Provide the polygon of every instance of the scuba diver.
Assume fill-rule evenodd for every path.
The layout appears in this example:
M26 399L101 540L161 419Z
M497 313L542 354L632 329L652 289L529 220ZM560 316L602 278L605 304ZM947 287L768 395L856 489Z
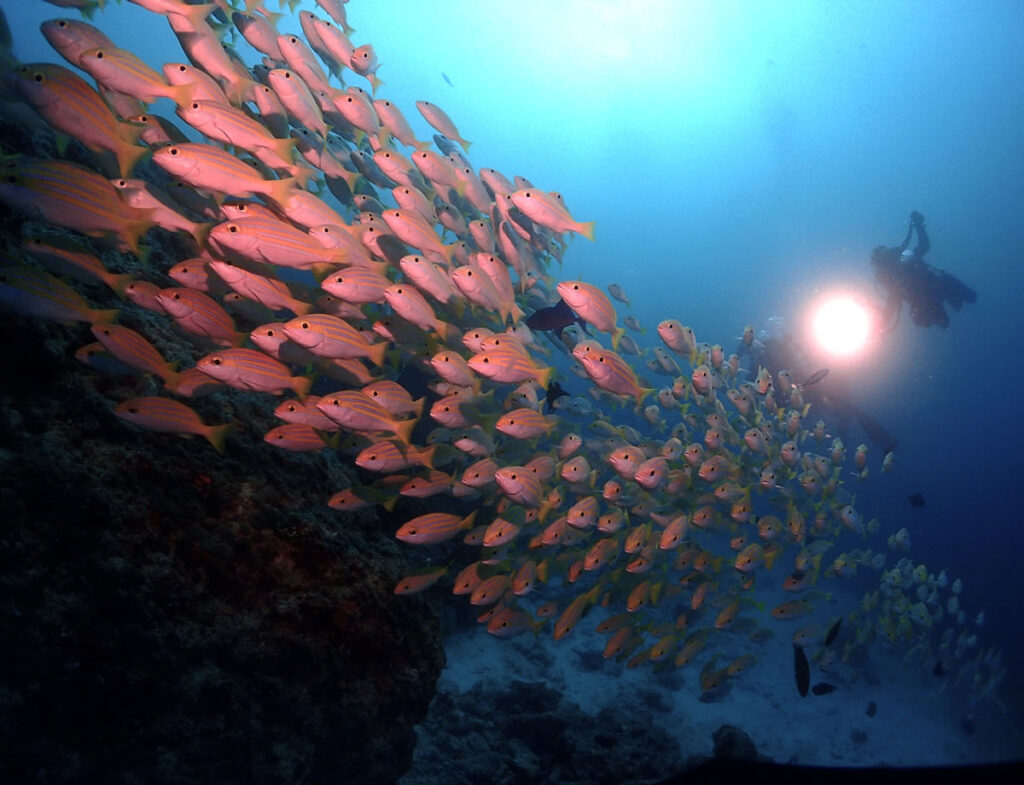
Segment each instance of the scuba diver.
M895 328L899 322L903 301L907 302L912 320L917 326L927 327L935 325L945 328L949 323L949 317L944 307L946 303L958 312L963 304L976 301L975 291L948 272L933 267L925 262L924 257L930 248L930 242L925 229L924 216L916 210L911 213L907 234L900 246L893 247L879 246L872 251L871 260L877 285L885 291L885 302L878 312L879 332L884 334ZM917 243L913 250L909 249L910 242L916 231Z

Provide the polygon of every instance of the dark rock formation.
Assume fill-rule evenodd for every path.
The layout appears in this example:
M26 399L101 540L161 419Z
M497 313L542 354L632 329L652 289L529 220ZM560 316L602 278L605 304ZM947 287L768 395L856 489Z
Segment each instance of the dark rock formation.
M440 692L431 708L428 720L419 730L420 742L413 767L402 785L431 785L442 782L446 785L540 785L560 783L612 784L653 782L680 768L681 762L678 746L667 728L663 731L640 704L624 704L591 716L544 684L511 680L498 687L480 685L464 693Z
M339 515L325 506L328 495L351 481L346 460L333 454L295 455L262 443L262 433L272 425L273 396L224 392L191 403L208 423L239 421L222 457L206 441L144 431L114 417L113 402L160 391L153 379L103 377L74 361L73 351L93 339L86 325L65 326L0 314L0 654L3 680L0 692L0 772L5 782L288 783L388 783L400 776L411 761L415 724L425 716L444 658L435 616L420 598L394 597L392 587L407 568L391 533L374 515ZM156 344L188 342L149 326L147 333Z
M717 759L746 760L755 760L758 756L756 748L748 734L730 725L723 725L712 734L714 744L713 757Z

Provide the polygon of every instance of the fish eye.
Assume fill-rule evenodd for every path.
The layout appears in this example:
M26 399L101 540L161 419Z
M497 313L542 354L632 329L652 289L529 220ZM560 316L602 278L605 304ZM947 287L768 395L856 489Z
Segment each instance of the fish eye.
M222 364L222 362L221 358L213 358L212 361L213 364L218 366Z
M98 50L95 55L96 59L103 59L104 55L103 50Z

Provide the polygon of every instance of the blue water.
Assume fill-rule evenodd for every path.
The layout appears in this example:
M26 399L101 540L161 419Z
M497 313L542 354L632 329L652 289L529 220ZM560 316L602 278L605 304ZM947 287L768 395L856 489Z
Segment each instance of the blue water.
M698 339L731 347L746 324L761 326L780 314L799 341L813 347L807 323L812 304L836 289L877 300L868 259L873 246L900 243L912 208L925 214L933 244L927 261L962 278L979 293L977 302L952 315L948 330L916 328L906 314L895 331L846 362L822 357L819 363L848 378L854 400L899 438L893 472L879 474L880 453L873 452L873 478L857 490L858 507L890 532L905 525L912 535L914 560L963 580L967 612L985 611L984 645L1001 647L1010 668L1002 698L1019 711L1024 693L1020 582L1024 527L1021 325L1024 170L1024 17L1017 2L782 3L662 2L635 4L576 0L505 3L355 0L347 5L356 43L375 43L385 86L377 93L400 105L421 139L430 133L412 105L423 98L442 106L472 143L471 161L561 192L576 218L597 221L596 243L575 238L559 277L622 285L647 332L644 343L657 346L656 322L672 316L695 328ZM111 6L96 22L116 41L156 65L183 57L165 24L137 6ZM0 1L15 36L15 54L24 61L57 59L38 32L38 21L72 13L38 2ZM926 507L913 510L905 500L914 491L925 495ZM281 32L301 32L296 18L281 23ZM854 431L847 449L865 439Z

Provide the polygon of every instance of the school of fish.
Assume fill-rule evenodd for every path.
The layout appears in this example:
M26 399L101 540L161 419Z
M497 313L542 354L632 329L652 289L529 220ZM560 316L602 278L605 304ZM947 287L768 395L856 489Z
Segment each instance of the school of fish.
M281 398L267 445L293 451L341 450L363 473L365 484L325 491L325 502L343 514L375 505L399 512L398 541L426 548L458 539L479 551L469 565L431 567L405 576L393 590L406 595L449 583L479 609L479 622L491 635L550 634L562 640L592 612L608 658L666 669L701 661L700 689L710 700L755 666L760 648L787 634L827 674L845 669L850 680L864 648L876 640L966 682L976 700L994 693L1005 674L998 651L978 645L982 613L969 619L961 605L961 584L911 561L905 528L876 551L866 547L880 523L863 520L847 483L868 478L869 449L861 444L852 456L821 419L811 424L802 389L787 369L743 368L739 354L703 342L676 318L657 324L657 346L641 346L645 329L635 316L620 317L612 300L630 306L623 288L554 278L574 234L594 240L594 223L576 220L561 194L469 162L470 143L441 106L417 100L415 108L436 135L421 141L400 108L387 99L374 45L352 43L345 0L316 0L320 12L285 16L257 2L187 4L182 0L132 0L169 24L182 46L182 61L154 67L86 21L66 18L44 22L43 34L64 62L10 64L5 91L36 111L58 139L58 157L41 159L3 152L0 202L27 218L25 236L8 243L0 275L0 306L30 318L89 324L93 338L75 357L100 373L141 374L160 380L163 392L111 403L118 418L155 432L198 436L227 451L235 423L207 424L187 402L204 396L254 393ZM167 361L135 317L142 309L176 324L192 368ZM146 262L150 232L176 234L193 252L164 270ZM844 613L832 596L859 572L875 576L859 607ZM413 369L429 383L431 406L400 383ZM92 168L62 158L69 138L93 155ZM79 281L111 290L99 308L74 287ZM129 254L147 266L145 277L116 272ZM241 39L262 57L248 66L231 45ZM153 114L150 103L173 101L176 119ZM96 12L96 2L57 2ZM748 327L739 348L756 340ZM899 560L886 570L887 550Z

